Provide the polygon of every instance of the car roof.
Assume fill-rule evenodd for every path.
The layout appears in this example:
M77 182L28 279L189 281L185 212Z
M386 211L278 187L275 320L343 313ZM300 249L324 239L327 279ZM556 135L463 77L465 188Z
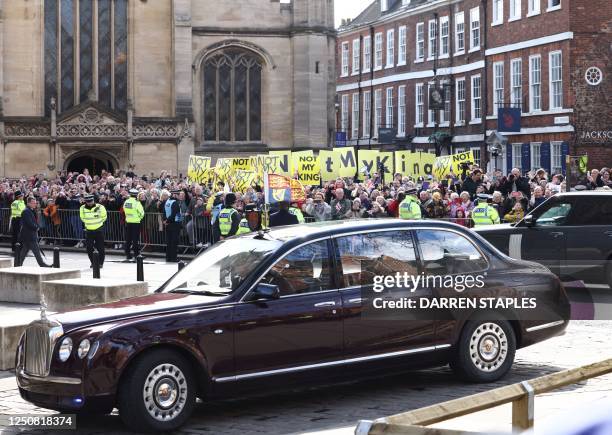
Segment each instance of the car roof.
M277 240L284 241L297 238L312 238L332 236L336 236L345 233L376 230L383 230L397 228L407 229L426 226L430 228L464 229L466 228L449 222L434 220L405 220L394 218L381 218L379 219L347 220L335 221L328 221L281 227L271 229L267 234L267 236Z
M600 189L602 190L592 190L580 191L562 192L555 195L554 197L565 196L573 197L576 196L595 196L608 195L612 195L612 190L606 190Z

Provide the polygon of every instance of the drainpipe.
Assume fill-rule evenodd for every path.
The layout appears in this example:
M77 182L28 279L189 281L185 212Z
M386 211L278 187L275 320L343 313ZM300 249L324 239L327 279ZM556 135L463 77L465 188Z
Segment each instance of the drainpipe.
M370 121L369 119L370 127L370 132L368 142L368 149L371 149L371 145L373 133L374 119L375 112L374 101L374 88L373 84L374 78L375 54L375 40L374 27L370 26L370 65Z
M489 27L486 20L487 16L487 0L481 0L484 18L481 22L484 23L484 32L482 32L482 53L484 61L484 69L481 80L482 91L481 91L482 113L482 130L483 138L481 146L481 156L484 156L481 162L481 167L485 167L485 173L489 162L487 147L482 145L486 143L487 122L488 106L489 93L488 92L488 63L486 54L487 46L487 36ZM485 98L482 98L483 94Z

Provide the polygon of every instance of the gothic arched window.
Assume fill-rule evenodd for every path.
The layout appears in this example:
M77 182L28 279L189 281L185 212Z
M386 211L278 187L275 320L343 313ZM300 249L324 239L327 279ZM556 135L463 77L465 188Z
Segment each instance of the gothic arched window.
M62 112L95 96L102 105L123 112L127 110L127 17L127 0L44 0L45 90L45 114L49 117L51 96L56 98L58 111Z
M204 141L261 141L261 82L262 60L255 54L246 50L234 49L228 49L217 52L205 60L203 76L204 134Z

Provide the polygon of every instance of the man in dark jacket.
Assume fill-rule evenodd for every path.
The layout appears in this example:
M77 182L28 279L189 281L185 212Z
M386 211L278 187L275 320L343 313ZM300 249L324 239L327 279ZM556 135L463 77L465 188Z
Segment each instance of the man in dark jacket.
M40 267L51 267L51 265L46 264L42 257L38 242L38 234L39 226L37 221L36 210L38 203L35 197L29 197L27 201L27 206L22 215L21 224L21 230L19 236L19 240L22 245L19 258L19 266L21 266L30 250L33 252L37 262Z
M517 168L513 168L510 175L508 177L506 184L502 188L502 194L507 197L511 196L513 192L522 192L524 196L529 200L531 196L531 191L529 181L526 177L521 177L521 171Z
M270 227L282 226L289 225L295 225L299 223L297 216L296 216L289 212L289 203L284 201L279 203L279 210L275 213L270 216Z
M475 199L478 186L482 184L482 173L480 169L474 169L470 177L464 179L461 191L466 191L469 193L472 200Z

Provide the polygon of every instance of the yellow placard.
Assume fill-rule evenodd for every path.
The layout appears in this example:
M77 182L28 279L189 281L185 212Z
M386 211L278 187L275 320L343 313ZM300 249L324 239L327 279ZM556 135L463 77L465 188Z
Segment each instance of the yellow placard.
M342 147L338 148L334 148L333 150L335 157L338 161L338 171L337 173L338 177L349 177L351 178L355 176L357 169L357 159L354 147Z
M425 177L432 174L435 159L435 155L431 153L422 153L424 152L413 153L409 151L395 151L395 172L412 178Z
M314 155L302 155L298 156L297 165L298 180L304 185L319 185L321 180L321 176L320 174L321 170L320 166L319 157L315 157Z
M188 165L188 177L190 182L203 183L207 182L210 176L211 157L207 157L194 155L190 155Z
M251 171L251 160L249 156L245 157L240 157L232 158L232 169L235 170Z
M277 170L276 174L282 175L290 177L292 172L293 172L292 167L292 152L287 150L274 150L269 152L270 155L277 156L279 157Z
M434 177L439 180L444 180L451 172L457 175L461 173L461 165L464 163L474 163L474 156L472 150L466 152L450 155L437 157L434 164L433 173Z
M258 175L251 171L237 170L234 175L234 191L244 193L247 189L253 185Z
M333 150L320 150L319 153L319 160L321 171L321 180L324 182L332 181L336 179L339 175L340 161L340 155Z

